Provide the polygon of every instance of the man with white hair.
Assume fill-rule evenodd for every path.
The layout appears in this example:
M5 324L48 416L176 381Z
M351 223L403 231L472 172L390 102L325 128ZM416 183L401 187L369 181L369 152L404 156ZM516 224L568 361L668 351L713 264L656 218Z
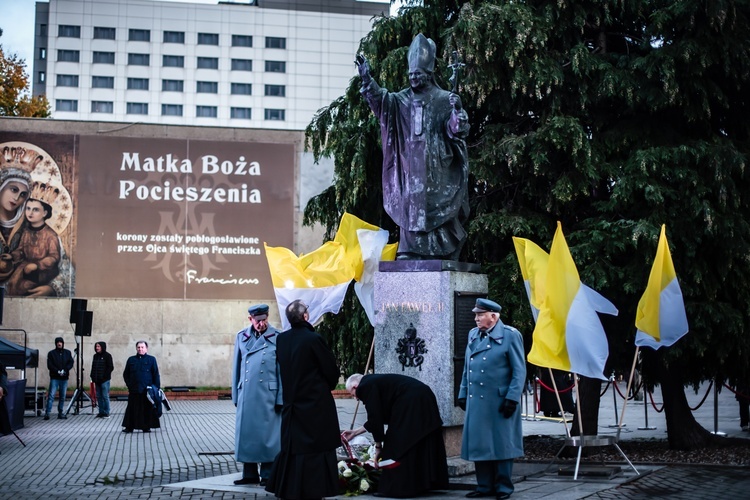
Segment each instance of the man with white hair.
M525 355L522 335L517 329L503 324L498 317L502 307L490 299L477 299L474 309L476 327L470 331L465 356L465 363L458 397L460 406L466 410L461 457L475 462L477 489L468 493L467 497L471 498L495 496L498 500L510 497L514 490L511 479L513 459L523 455L523 432L520 412L517 408L522 394L526 378Z

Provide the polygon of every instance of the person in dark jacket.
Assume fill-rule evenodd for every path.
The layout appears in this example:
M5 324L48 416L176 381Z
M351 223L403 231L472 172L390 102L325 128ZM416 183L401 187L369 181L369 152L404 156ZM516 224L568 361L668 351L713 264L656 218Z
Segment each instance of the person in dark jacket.
M6 399L5 399L8 394L8 387L7 372L4 365L0 362L0 435L10 434L12 431L7 406Z
M68 418L64 414L64 406L70 370L74 367L74 360L70 351L64 348L64 339L58 336L55 340L55 349L49 351L47 358L47 366L49 371L50 381L46 410L43 420L49 420L55 394L58 393L58 419L64 419Z
M339 494L336 449L341 443L336 406L331 392L336 386L339 376L339 370L332 352L323 339L308 322L307 306L301 300L295 300L286 307L286 315L291 327L277 336L277 360L279 365L283 390L283 402L281 428L281 450L275 460L265 489L280 498L295 500L331 497Z
M95 385L96 395L99 410L96 418L109 418L110 410L110 401L109 394L111 378L111 374L114 369L112 356L107 351L106 342L100 341L94 344L95 353L93 357L90 374L91 380Z
M123 374L123 377L128 389L128 402L122 424L123 432L132 433L135 428L139 428L145 433L149 433L151 428L160 428L160 423L153 406L148 400L147 391L150 386L160 388L160 376L156 359L152 356L147 354L148 350L147 341L141 340L136 343L136 350L137 354L128 358Z
M357 429L345 431L342 436L348 440L367 431L371 433L375 442L375 463L380 459L391 459L400 463L396 466L382 470L377 492L379 496L407 498L418 496L432 490L448 488L448 474L446 454L442 432L442 423L436 398L429 386L412 377L396 374L372 374L368 375L354 374L347 379L346 387L352 396L360 400L365 405L368 419L364 426Z

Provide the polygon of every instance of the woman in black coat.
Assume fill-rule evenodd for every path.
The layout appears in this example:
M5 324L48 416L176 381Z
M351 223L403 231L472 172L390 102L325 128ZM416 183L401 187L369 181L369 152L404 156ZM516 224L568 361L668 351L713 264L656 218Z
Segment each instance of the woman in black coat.
M442 424L436 399L430 387L411 377L394 374L375 374L363 376L355 373L347 379L346 389L365 405L368 419L362 428L343 432L343 436L348 440L368 430L373 436L376 450L375 459L391 459L400 463L396 466L382 470L377 492L379 496L394 497L414 497L432 490L448 488L447 460L442 433Z

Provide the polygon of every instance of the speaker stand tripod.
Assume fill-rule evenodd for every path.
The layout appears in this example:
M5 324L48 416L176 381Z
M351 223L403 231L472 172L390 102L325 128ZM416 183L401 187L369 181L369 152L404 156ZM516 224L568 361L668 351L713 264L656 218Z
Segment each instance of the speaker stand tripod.
M81 409L90 406L92 415L95 407L93 400L86 392L83 384L84 374L84 370L82 366L83 362L83 337L81 337L80 346L76 348L76 380L77 386L65 412L66 417L75 404L74 414L79 414ZM89 404L85 404L87 400Z

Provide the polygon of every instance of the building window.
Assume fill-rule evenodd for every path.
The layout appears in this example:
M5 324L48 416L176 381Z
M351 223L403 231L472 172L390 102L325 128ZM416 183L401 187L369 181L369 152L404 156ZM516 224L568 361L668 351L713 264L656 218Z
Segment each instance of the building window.
M115 52L105 52L93 51L93 63L108 64L115 64Z
M46 59L47 51L46 47L43 47L39 49L39 58L43 60L45 60Z
M126 107L126 113L129 114L148 115L148 103L127 102Z
M146 78L127 78L127 89L134 90L149 90L149 80Z
M214 33L198 33L198 38L197 45L214 45L219 46L219 35Z
M252 60L246 59L231 59L231 70L238 71L252 71Z
M79 87L79 75L75 75L57 74L57 81L56 85L60 87Z
M184 67L184 56L168 55L163 55L163 67Z
M92 88L110 88L110 89L114 88L114 77L106 76L92 76Z
M128 65L149 66L150 60L150 54L132 53L128 53Z
M150 42L150 30L142 29L129 29L129 34L128 41L141 41Z
M204 57L197 57L197 68L202 69L218 69L218 58Z
M252 85L248 83L231 83L231 94L238 95L251 95L251 89Z
M94 113L109 113L109 114L113 113L113 102L109 101L91 101L91 112Z
M76 100L56 99L56 111L63 111L78 112L78 101Z
M286 49L286 38L278 37L265 37L265 48L280 49Z
M162 116L183 116L183 106L175 104L162 104Z
M218 115L218 108L215 106L196 106L196 117L203 117L216 118Z
M45 83L46 79L46 74L44 71L40 71L39 73L38 71L38 83Z
M77 50L67 50L59 49L57 52L58 55L57 60L59 62L74 62L78 63L80 59L80 52Z
M274 96L285 97L285 85L265 85L265 96Z
M112 27L94 27L94 34L93 39L106 39L115 40L116 29Z
M41 37L45 37L45 39L48 35L48 25L46 24L40 24L39 27L39 36Z
M63 37L80 38L81 26L65 25L58 25L58 36Z
M251 119L251 108L247 108L231 107L230 112L230 117L236 119Z
M211 93L215 94L218 93L218 82L212 82L198 81L196 91L198 93Z
M286 63L282 61L265 61L265 72L286 73Z
M285 120L285 110L281 109L264 109L264 116L265 120L281 121Z
M252 47L252 36L248 35L232 35L232 46L237 47Z
M166 80L162 80L162 91L183 92L184 84L184 80L168 80L164 79Z
M169 31L164 31L163 36L163 43L170 43L185 44L185 32Z

